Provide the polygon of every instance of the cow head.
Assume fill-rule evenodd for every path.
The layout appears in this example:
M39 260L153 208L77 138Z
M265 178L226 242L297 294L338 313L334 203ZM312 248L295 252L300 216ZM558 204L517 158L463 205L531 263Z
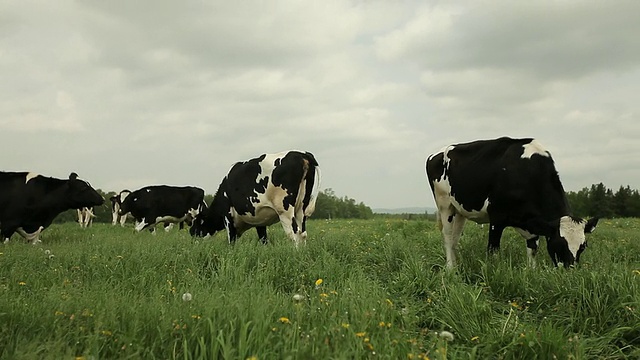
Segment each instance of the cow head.
M554 235L547 238L547 248L553 262L557 266L560 262L566 267L571 266L578 262L581 254L587 246L585 235L594 231L598 221L598 218L589 219L588 221L570 216L563 216L559 221L558 225L554 230Z
M191 236L197 237L201 237L212 236L217 232L225 229L224 217L215 215L211 208L203 208L201 212L196 215L193 220L192 224L190 228L190 232Z
M133 203L137 201L137 196L138 195L129 193L123 194L122 192L118 195L120 198L120 202L119 215L123 216L123 215L127 214L132 211L131 210Z
M104 202L104 198L87 182L78 178L77 173L71 173L69 177L66 197L70 204L71 208L76 208L76 209L84 207L101 206Z

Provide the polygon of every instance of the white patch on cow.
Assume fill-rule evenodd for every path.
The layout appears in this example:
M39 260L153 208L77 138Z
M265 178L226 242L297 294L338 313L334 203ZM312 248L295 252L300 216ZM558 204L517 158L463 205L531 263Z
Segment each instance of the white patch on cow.
M560 236L567 241L568 247L575 259L579 249L581 245L585 243L585 229L586 221L576 222L571 217L567 216L563 216L560 220Z
M143 218L140 222L135 225L135 230L139 232L140 231L147 225L145 222L145 218Z
M39 238L40 233L45 229L41 225L36 231L32 233L26 233L22 227L20 227L15 231L26 240L34 245L41 242Z
M39 174L31 172L30 172L26 175L25 184L29 182L30 180L39 176L40 176Z
M170 231L174 226L176 224L172 223L169 223L168 225L164 227L165 232L170 232Z
M155 223L169 222L172 223L178 223L185 220L187 216L188 215L186 215L181 217L167 216L162 216L156 217L154 224Z
M523 145L524 150L522 156L521 154L521 158L525 158L529 159L530 158L535 154L543 156L548 157L550 156L549 152L536 140L535 139L530 142L530 143Z
M489 199L485 199L483 206L480 210L473 210L469 211L464 208L463 204L460 204L452 195L451 199L451 203L456 209L459 214L463 216L467 219L471 220L479 224L489 223L489 217L487 209L489 205Z

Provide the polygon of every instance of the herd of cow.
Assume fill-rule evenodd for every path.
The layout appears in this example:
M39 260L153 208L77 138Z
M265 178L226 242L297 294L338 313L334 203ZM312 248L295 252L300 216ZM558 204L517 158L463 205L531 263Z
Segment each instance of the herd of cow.
M426 162L426 173L438 210L437 220L443 234L447 267L455 267L457 245L466 219L489 224L488 252L499 250L502 232L507 227L513 227L526 239L528 259L533 267L540 235L545 237L548 251L554 265L571 266L578 261L587 244L585 234L594 231L598 218L584 220L571 215L569 205L551 155L534 139L503 138L450 145L429 156ZM190 225L191 236L206 237L224 229L231 244L247 230L255 227L260 241L267 243L267 226L280 222L286 234L297 245L306 242L306 220L314 211L319 187L320 177L318 162L310 152L287 151L275 154L264 154L256 158L236 163L222 180L210 204L204 202L204 190L191 186L181 187L161 185L149 186L133 191L124 190L111 198L114 225L124 223L129 215L136 220L135 231L152 230L160 223L168 227L176 223ZM68 179L58 179L27 172L0 172L0 234L6 243L15 232L30 242L37 243L41 232L50 225L57 215L69 209L77 209L80 225L89 226L94 216L92 208L103 204L105 200L90 184L71 173Z

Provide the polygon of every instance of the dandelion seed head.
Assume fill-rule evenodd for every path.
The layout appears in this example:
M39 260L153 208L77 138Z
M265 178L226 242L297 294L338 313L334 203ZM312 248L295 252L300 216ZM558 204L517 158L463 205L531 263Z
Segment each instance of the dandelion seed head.
M442 331L437 335L441 338L449 342L453 341L454 340L454 336L451 332L447 331Z
M52 252L48 249L46 250L44 250L44 254L46 255L50 255L51 253Z
M192 294L188 292L187 292L182 295L182 300L186 302L191 301L192 299Z
M293 300L297 302L299 302L305 299L304 295L299 294L296 294L294 295L293 296Z

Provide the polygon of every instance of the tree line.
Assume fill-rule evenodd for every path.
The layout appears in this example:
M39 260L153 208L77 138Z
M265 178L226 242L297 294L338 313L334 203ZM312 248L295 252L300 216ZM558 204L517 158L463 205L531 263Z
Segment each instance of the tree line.
M631 189L630 186L622 186L615 192L608 188L603 183L599 183L584 188L576 192L568 192L567 197L574 215L582 217L593 216L597 216L605 218L632 217L640 217L640 192L636 189Z

